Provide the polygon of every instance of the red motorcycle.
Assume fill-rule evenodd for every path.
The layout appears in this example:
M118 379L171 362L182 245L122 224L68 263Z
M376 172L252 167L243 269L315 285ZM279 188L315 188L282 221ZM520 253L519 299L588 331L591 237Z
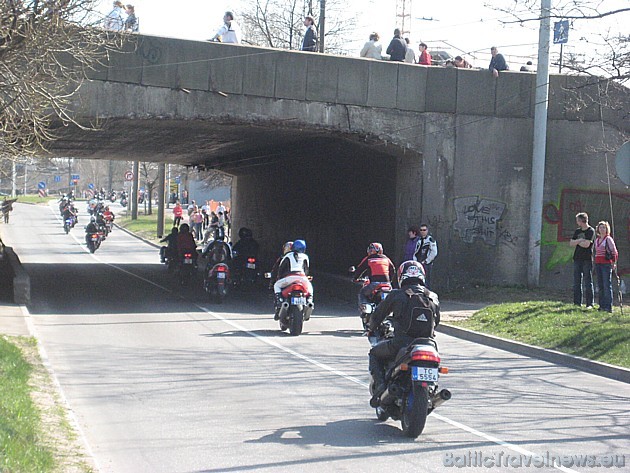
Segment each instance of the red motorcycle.
M288 329L291 336L299 336L302 332L303 326L303 322L309 320L314 308L314 304L312 298L312 294L309 293L308 282L312 280L311 276L294 281L282 290L282 295L283 301L280 306L278 315L280 328L283 332Z

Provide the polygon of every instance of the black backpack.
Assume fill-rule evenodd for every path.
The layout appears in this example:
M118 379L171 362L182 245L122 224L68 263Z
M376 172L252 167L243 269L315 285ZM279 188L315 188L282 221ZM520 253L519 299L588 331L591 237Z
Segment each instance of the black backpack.
M408 325L407 335L414 338L425 337L432 337L434 332L435 322L435 313L431 301L426 292L426 288L423 288L423 292L417 294L410 289L405 291L407 299L404 311L404 317L408 322L402 326Z

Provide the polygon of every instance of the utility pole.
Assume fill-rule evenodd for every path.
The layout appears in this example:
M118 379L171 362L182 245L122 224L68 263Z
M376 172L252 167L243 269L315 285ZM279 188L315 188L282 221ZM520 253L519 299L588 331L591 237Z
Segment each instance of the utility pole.
M541 15L539 37L538 64L536 82L533 151L531 185L528 266L528 286L533 287L539 286L540 274L540 264L543 200L546 147L548 100L549 74L549 64L551 0L541 0Z
M131 195L130 194L129 202L131 205L131 220L137 220L138 216L138 204L139 170L139 161L133 161L133 175Z
M166 164L162 162L158 164L158 193L158 203L157 235L158 238L162 238L164 233L165 213L165 203L166 191L165 186L166 168Z
M401 37L408 37L410 33L411 27L411 12L412 0L396 0L396 25L400 27Z
M11 195L14 199L17 195L17 166L15 160L15 158L13 158L12 163L12 193Z
M320 0L320 6L319 29L319 52L322 53L324 52L325 40L324 42L325 36L325 20L326 0Z
M108 175L108 192L111 192L113 189L113 161L111 160L109 160Z

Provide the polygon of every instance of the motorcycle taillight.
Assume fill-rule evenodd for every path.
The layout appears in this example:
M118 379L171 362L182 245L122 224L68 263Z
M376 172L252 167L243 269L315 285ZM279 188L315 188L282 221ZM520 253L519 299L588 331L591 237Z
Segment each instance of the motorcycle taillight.
M184 256L184 258L188 259L192 258L192 254L190 253L185 253Z
M440 356L436 352L432 350L418 349L414 349L411 353L411 357L412 361L432 361L430 362L440 363Z
M255 263L256 261L256 259L254 258L248 258L247 262L250 263Z
M226 272L226 267L222 266L218 266L216 269L216 271L221 272Z

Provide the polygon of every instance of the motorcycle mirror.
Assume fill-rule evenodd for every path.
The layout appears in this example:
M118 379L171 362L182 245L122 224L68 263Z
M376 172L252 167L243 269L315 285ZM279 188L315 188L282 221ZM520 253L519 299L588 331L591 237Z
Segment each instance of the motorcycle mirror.
M350 268L349 266L348 272L350 273L354 273L356 269L355 266L351 266Z
M271 273L267 272L265 273L264 274L264 278L267 279L271 279Z

